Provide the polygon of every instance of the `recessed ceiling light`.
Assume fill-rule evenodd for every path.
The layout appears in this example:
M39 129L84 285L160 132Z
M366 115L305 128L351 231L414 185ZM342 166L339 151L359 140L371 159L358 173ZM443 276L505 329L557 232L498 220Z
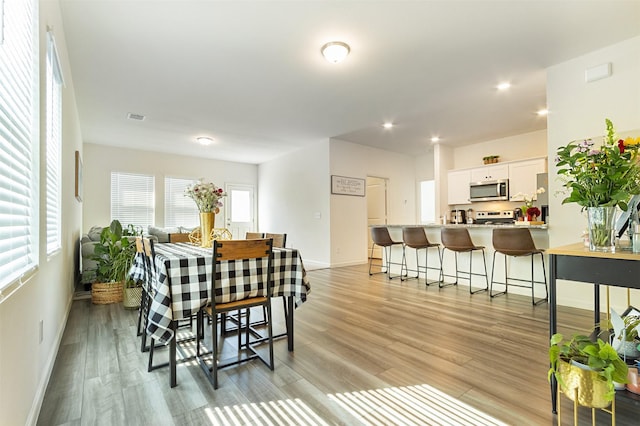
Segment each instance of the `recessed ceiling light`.
M537 110L537 114L540 116L546 116L548 114L548 110L546 109L542 109L538 111Z
M333 63L338 63L345 59L350 52L350 48L348 44L340 41L332 41L322 46L321 51L326 60Z
M431 142L435 143L436 142L440 141L440 138L436 136L435 136L431 138Z
M393 127L393 123L389 122L387 122L383 124L383 127L386 129L391 129Z
M202 145L206 146L211 144L215 141L212 138L208 137L201 136L196 138L196 141Z
M504 82L499 84L498 83L497 88L498 90L503 91L509 89L511 86L512 85L508 82Z

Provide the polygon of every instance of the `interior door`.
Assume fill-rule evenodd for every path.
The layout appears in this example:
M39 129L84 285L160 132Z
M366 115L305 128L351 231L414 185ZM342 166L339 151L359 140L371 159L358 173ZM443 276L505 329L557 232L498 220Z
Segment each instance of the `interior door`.
M367 189L366 193L367 203L367 221L368 227L375 225L383 225L387 224L387 178L371 177L367 177ZM370 255L373 242L371 238L371 232L367 228L368 240L367 254ZM372 256L375 258L382 258L382 252L381 248L376 246Z
M256 228L256 212L255 193L253 185L239 184L225 184L225 190L228 196L222 201L225 203L226 223L226 227L232 234L234 239L244 239L246 232L253 232Z

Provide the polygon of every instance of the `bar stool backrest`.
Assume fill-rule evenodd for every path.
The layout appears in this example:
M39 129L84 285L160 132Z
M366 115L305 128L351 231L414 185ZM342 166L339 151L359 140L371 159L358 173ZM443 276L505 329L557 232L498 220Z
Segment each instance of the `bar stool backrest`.
M383 247L387 247L397 243L392 240L388 231L387 227L371 227L371 236L374 243L379 246Z
M406 246L413 248L422 248L426 247L430 245L430 244L423 227L404 227L403 230L403 241Z
M529 229L525 228L495 228L493 231L492 239L494 250L503 254L510 256L520 256L527 255L541 251L537 249L534 242Z
M467 251L472 250L476 247L473 243L469 234L468 230L465 228L441 228L441 240L443 245L448 249L454 251Z

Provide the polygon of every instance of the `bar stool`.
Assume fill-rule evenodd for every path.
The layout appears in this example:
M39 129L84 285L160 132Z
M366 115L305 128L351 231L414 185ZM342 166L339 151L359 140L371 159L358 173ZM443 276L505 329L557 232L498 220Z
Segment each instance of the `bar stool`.
M436 248L438 252L438 259L441 264L441 255L440 244L430 242L427 237L424 228L420 227L403 227L403 255L401 273L405 270L406 274L401 277L401 280L408 279L419 279L420 272L424 272L425 276L425 285L428 286L433 283L441 281L428 281L428 270L431 269L440 271L441 266L438 267L428 266L428 253L430 248ZM409 271L406 259L406 248L409 247L415 249L416 259L416 269L411 271L416 271L416 277L408 277L408 273ZM418 253L420 249L425 249L425 263L423 267L419 264Z
M371 227L371 235L373 242L371 249L369 267L369 275L373 275L371 269L373 262L373 250L376 245L384 249L386 262L380 261L382 262L378 265L381 268L386 268L386 271L381 271L376 273L387 273L389 279L395 278L390 274L390 267L392 264L397 265L401 265L401 275L402 273L402 263L399 264L391 262L391 248L395 245L402 245L404 243L392 240L387 227L383 226Z
M442 266L443 262L441 260L441 270L440 275L441 281L439 285L440 288L451 285L457 285L459 278L466 279L469 281L469 291L471 295L479 292L486 291L489 289L484 246L477 246L472 242L467 228L447 228L445 227L441 229L441 240L444 247L442 253L442 260L444 260L444 253L447 248L455 253L455 264L456 272L455 276L456 282L445 284L444 279L445 274ZM478 273L474 273L472 267L473 252L478 251L482 254L484 266L484 274ZM458 253L469 252L469 271L461 271L458 267ZM474 290L472 288L472 275L480 276L484 276L486 285L485 288L481 288ZM460 273L467 277L459 277ZM446 275L450 277L453 275Z
M503 229L494 229L492 238L494 249L490 295L492 297L507 294L509 285L517 287L531 288L532 296L532 304L535 306L541 303L548 301L548 292L544 259L544 250L536 248L529 229L523 228L505 228ZM507 256L517 257L526 256L530 256L531 260L531 279L527 280L518 278L509 277L507 270ZM494 281L495 263L496 252L504 255L505 282L503 283ZM534 256L539 253L543 272L544 281L534 281ZM534 284L544 284L545 290L545 297L536 301L535 297ZM493 283L505 285L505 290L501 292L493 293ZM530 285L516 284L510 284L508 280L531 283Z

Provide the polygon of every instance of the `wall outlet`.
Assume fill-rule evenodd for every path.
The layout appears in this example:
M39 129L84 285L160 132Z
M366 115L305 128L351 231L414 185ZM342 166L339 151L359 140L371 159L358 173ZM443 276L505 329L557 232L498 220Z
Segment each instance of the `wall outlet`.
M43 320L40 320L39 323L39 344L43 342Z

